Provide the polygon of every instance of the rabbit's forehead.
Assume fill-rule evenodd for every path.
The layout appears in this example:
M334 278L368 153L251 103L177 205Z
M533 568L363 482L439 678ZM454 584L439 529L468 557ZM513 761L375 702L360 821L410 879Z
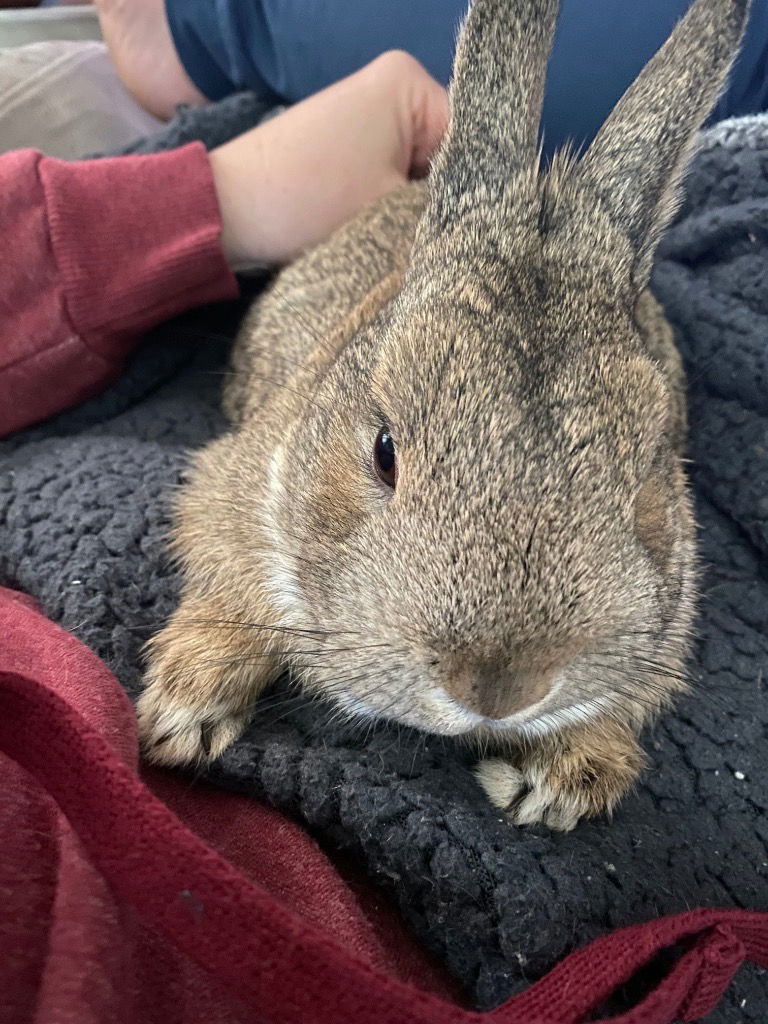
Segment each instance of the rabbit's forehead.
M532 322L527 330L512 318L485 324L480 318L455 318L453 324L428 322L398 342L385 346L372 376L377 401L405 442L412 442L427 455L446 446L489 458L514 448L528 454L546 449L601 448L619 453L624 462L656 442L665 422L666 392L659 370L628 338L623 345L611 336L601 340L587 339L589 324L567 325L560 329L551 320Z

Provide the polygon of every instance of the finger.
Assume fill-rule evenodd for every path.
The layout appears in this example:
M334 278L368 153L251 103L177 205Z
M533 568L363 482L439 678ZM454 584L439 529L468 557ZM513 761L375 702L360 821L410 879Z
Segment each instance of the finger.
M410 173L413 178L423 178L428 172L431 160L447 128L449 116L449 107L447 91L424 70L420 69L419 79L414 84L412 105L413 129Z

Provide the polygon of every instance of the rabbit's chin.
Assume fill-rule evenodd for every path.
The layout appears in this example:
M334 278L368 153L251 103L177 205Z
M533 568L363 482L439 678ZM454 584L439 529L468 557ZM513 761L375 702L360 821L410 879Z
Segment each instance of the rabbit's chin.
M610 706L608 697L597 697L568 704L557 700L557 691L538 703L504 718L494 719L475 712L465 707L440 688L434 688L420 694L416 701L407 706L384 701L381 709L371 701L358 697L352 693L336 693L333 700L353 719L365 721L388 720L429 733L446 736L470 736L479 740L492 738L496 740L521 738L534 739L574 725L587 723Z

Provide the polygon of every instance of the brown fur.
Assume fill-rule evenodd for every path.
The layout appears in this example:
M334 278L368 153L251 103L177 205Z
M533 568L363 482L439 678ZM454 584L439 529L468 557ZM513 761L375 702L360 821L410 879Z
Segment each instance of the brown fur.
M196 457L191 480L179 497L174 545L187 574L181 608L153 642L140 718L145 747L154 760L178 763L216 755L240 732L256 696L285 663L354 716L385 716L435 733L472 735L502 755L480 765L479 777L493 801L509 808L510 818L570 829L581 815L611 810L643 763L635 733L681 687L694 599L693 521L680 460L685 420L682 367L659 307L645 289L653 247L668 218L691 141L726 73L746 12L741 0L699 0L618 107L583 160L559 157L548 175L538 168L535 128L556 9L554 0L476 0L459 42L452 93L452 122L426 187L413 185L380 201L282 274L249 314L234 353L235 379L224 400L236 428ZM395 439L399 476L392 494L370 469L374 439L385 424Z

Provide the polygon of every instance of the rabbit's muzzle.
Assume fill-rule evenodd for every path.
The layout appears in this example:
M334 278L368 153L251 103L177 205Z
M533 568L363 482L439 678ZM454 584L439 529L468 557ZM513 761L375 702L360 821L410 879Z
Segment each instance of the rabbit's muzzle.
M500 720L525 711L544 700L551 691L555 673L551 668L525 667L518 665L487 660L465 660L457 658L445 666L444 687L449 696L466 710L490 720Z

